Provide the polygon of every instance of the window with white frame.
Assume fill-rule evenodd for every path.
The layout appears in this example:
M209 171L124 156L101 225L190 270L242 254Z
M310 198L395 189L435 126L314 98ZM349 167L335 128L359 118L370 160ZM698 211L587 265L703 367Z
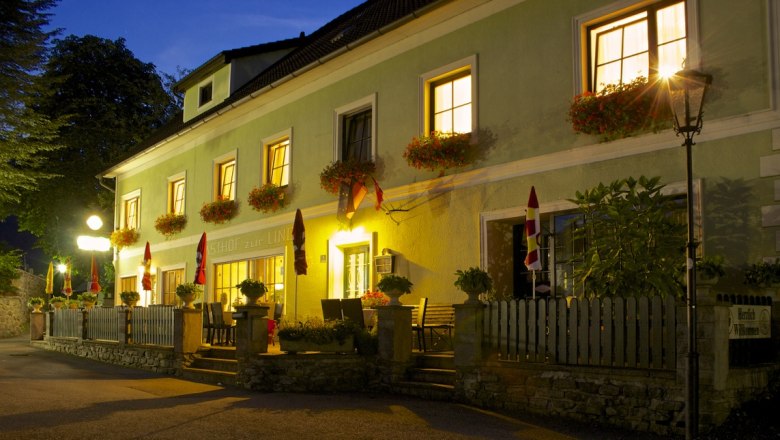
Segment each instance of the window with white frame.
M375 138L376 124L375 111L376 95L374 94L341 107L335 110L334 131L335 136L334 141L335 148L334 157L339 161L354 160L362 162L373 161L375 154Z
M372 262L377 238L376 233L366 232L361 226L351 231L341 231L332 236L328 243L328 280L329 298L352 298L360 296L373 285L373 273Z
M183 215L185 206L185 179L183 175L179 175L168 179L168 207L167 212L172 214Z
M476 55L421 75L422 116L421 126L423 134L435 131L442 133L475 133L477 125L477 102L476 98L477 72Z
M688 59L688 36L686 15L686 2L678 0L668 0L646 4L639 8L627 7L590 21L585 27L587 54L587 90L598 92L610 84L629 83L640 76L652 80L659 75L666 76L691 65Z
M266 161L267 165L266 176L266 183L271 183L280 187L289 185L290 173L290 143L289 136L285 138L266 145Z
M137 190L127 194L122 197L122 227L130 229L139 229L140 223L139 215L140 211L140 190Z
M236 161L235 154L232 153L216 160L214 169L215 173L215 184L216 182L215 193L216 199L221 200L235 200L236 190Z

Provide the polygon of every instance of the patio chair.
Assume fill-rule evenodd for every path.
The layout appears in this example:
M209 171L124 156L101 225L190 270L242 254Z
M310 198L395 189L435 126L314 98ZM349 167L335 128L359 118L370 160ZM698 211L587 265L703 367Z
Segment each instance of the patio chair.
M281 319L283 311L284 304L280 303L276 303L274 307L273 316L273 320L279 322Z
M323 314L323 321L341 320L343 318L342 314L341 303L341 299L322 299L321 302Z
M360 298L352 298L348 299L342 299L340 303L341 305L341 309L344 320L349 320L357 324L361 328L365 328L364 317L363 315L362 302Z
M215 330L214 325L213 317L211 311L211 305L207 303L202 303L203 319L203 326L206 330L206 337L205 341L211 343L213 339Z
M412 325L412 330L417 334L418 349L421 349L422 351L426 351L425 334L424 335L425 325L425 316L427 308L428 299L429 298L425 297L420 299L419 305L417 311L416 321Z
M217 345L229 344L233 338L233 331L235 326L230 323L225 322L223 312L223 306L221 302L215 302L210 304L214 326L214 332L217 337ZM213 336L211 342L213 345Z

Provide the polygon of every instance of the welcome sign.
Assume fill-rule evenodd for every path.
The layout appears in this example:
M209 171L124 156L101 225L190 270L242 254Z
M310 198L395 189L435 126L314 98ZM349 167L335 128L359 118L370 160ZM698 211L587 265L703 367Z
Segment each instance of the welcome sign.
M734 305L730 307L729 332L729 339L747 339L770 338L771 318L771 306L743 305Z

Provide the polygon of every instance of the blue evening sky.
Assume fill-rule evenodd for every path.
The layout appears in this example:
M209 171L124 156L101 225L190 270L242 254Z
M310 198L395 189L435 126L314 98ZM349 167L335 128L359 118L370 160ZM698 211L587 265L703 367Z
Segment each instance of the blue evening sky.
M126 39L126 45L140 61L154 63L160 71L175 74L177 66L191 70L206 62L221 51L295 37L301 32L310 33L364 1L362 0L62 0L51 11L50 23L52 28L62 28L61 38L72 34L82 36L90 34L113 40L122 37Z

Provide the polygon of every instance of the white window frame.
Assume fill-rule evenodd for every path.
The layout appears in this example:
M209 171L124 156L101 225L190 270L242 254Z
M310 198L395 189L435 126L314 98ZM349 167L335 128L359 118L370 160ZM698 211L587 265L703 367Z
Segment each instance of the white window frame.
M212 187L213 189L212 200L216 201L221 192L220 170L220 166L230 161L235 161L233 187L232 185L230 200L236 200L238 181L238 161L237 150L232 151L224 154L213 159L212 166L213 174Z
M264 138L261 141L262 146L261 169L261 185L270 182L269 167L269 151L270 147L286 140L288 141L289 162L287 166L288 181L288 185L292 182L293 160L292 161L293 135L292 128L290 128Z
M376 161L377 117L377 111L376 104L378 94L374 93L365 97L339 107L334 110L333 119L333 161L342 161L343 122L345 118L357 113L371 109L371 160Z
M371 289L375 284L375 270L373 262L373 257L376 253L376 242L377 238L375 232L364 232L361 227L351 231L341 231L335 234L328 242L328 298L342 298L344 289L344 249L359 246L369 246L368 254L370 259L368 272L369 276L369 285Z
M572 20L573 50L573 74L574 96L588 90L589 66L587 27L608 20L613 17L644 8L654 3L658 3L662 0L649 1L621 0L577 16ZM685 0L686 16L686 45L687 51L686 68L691 69L700 68L699 10L699 0Z
M455 75L469 69L471 77L471 131L472 141L476 141L478 126L478 58L475 54L422 74L419 78L419 107L420 111L419 120L419 129L421 134L429 134L432 129L432 122L429 117L430 113L430 85L434 82Z
M136 226L134 224L134 230L140 231L141 227L141 192L140 188L122 195L121 201L121 212L120 223L122 228L128 228L127 220L126 205L128 201L132 199L137 198Z
M181 214L185 214L186 210L186 200L187 186L186 171L167 177L167 197L165 211L167 213L176 213L175 208L175 188L173 184L179 181L184 181L184 193L182 203L182 210Z

